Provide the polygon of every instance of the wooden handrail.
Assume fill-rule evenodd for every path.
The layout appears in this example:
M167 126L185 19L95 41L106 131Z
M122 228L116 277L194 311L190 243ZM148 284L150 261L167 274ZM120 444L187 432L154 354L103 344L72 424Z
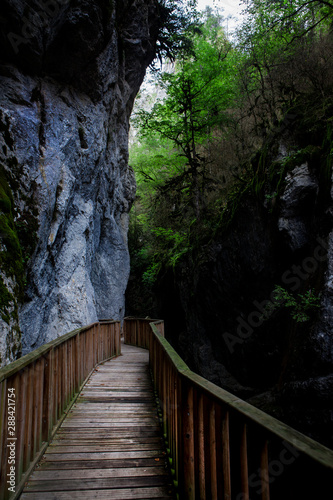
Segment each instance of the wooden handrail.
M151 370L161 406L163 429L175 484L182 500L247 500L251 499L272 500L325 499L332 486L333 476L333 451L240 399L191 371L172 347L160 333L163 329L160 322L128 318L124 322L125 343L129 342L149 349Z
M53 436L65 417L87 379L98 364L120 354L120 322L110 320L97 323L77 329L46 344L8 365L0 370L0 500L18 499L27 478L47 447Z

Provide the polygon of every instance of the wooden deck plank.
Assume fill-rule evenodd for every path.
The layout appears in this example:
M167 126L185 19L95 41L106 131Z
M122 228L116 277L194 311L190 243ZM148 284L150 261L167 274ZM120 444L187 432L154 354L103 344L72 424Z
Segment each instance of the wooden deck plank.
M153 475L162 476L168 475L168 470L164 467L150 467L146 468L142 467L136 467L134 468L103 469L73 470L41 470L37 469L30 477L30 481L59 480L68 479L72 480L73 479L104 478L149 476Z
M76 470L80 469L84 470L89 469L101 469L124 468L137 468L141 467L145 468L158 466L161 467L165 467L165 463L164 460L157 459L151 458L144 458L142 459L130 459L108 460L89 460L81 461L73 460L69 461L47 462L44 461L42 464L42 470Z
M107 435L104 437L99 437L99 444L105 445L122 444L132 444L141 443L145 444L152 443L161 443L161 438L157 436L155 437L146 437L139 434L130 438L124 437L117 437L111 438ZM63 446L64 444L67 446L82 446L86 444L89 445L96 442L96 437L88 438L82 434L82 437L75 440L72 440L68 438L66 439L66 443L64 443L64 439L59 439L53 440L50 446Z
M55 461L82 460L106 460L121 459L152 458L163 458L163 454L162 450L147 451L143 451L123 452L101 452L79 453L74 452L70 453L64 453L60 456L56 453L54 453L47 451L45 455L45 461Z
M92 402L79 402L81 403L77 403L76 407L79 411L83 411L86 410L91 411L96 408L97 411L101 410L104 411L110 410L111 411L119 411L120 409L119 405L115 403L109 403L109 404L104 402L100 404L99 404L95 402L91 403ZM134 408L140 411L146 411L147 407L147 403L136 403L136 407ZM133 413L133 408L129 405L124 404L126 405L123 406L124 411L132 411Z
M81 430L81 429L76 432L77 439L80 439L80 437L86 437L92 439L107 437L111 438L120 437L124 437L128 436L128 428L119 428L110 430L108 429L93 428L89 428L89 430ZM140 432L138 432L138 428L135 429L138 435L150 437L160 436L160 431L155 429L151 429L148 427L140 428ZM68 437L72 436L72 429L67 429L64 431L58 431L56 439L68 439ZM133 434L134 436L134 429L132 429Z
M73 422L78 424L82 422L89 423L95 423L104 422L108 423L116 421L124 424L124 426L134 421L141 421L145 425L150 425L157 421L157 416L155 416L144 414L136 415L132 417L119 414L117 415L98 414L98 412L95 416L91 415L85 417L82 414L71 417L71 416L67 417L67 422Z
M143 476L138 476L99 478L64 479L60 480L29 481L29 482L25 489L26 492L34 491L35 492L52 492L86 490L116 489L123 488L137 488L163 486L167 484L164 476L156 475Z
M143 500L158 499L163 500L173 498L170 495L170 489L165 487L159 488L154 487L152 488L129 489L109 490L79 491L59 492L56 494L49 492L34 492L28 493L24 492L20 498L20 500L133 500Z
M69 413L28 482L19 500L51 500L88 499L109 500L174 498L171 485L172 481L168 471L166 455L156 410L153 391L148 368L148 352L131 346L123 346L123 355L98 367L93 373L72 409Z
M47 453L57 454L80 453L92 453L101 452L105 453L110 452L115 453L115 450L122 453L124 452L141 451L152 451L155 457L156 452L151 450L157 450L162 447L160 443L145 443L140 442L136 443L127 443L103 444L97 443L93 444L88 444L80 446L79 444L72 446L68 445L58 446L53 446L53 445L48 448ZM160 451L163 452L163 449Z

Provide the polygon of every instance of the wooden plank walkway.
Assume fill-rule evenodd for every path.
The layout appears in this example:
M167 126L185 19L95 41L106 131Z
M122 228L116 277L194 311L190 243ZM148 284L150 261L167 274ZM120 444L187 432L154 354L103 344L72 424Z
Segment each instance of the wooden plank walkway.
M96 368L69 414L59 429L41 461L34 471L20 496L20 500L67 500L78 499L82 500L169 499L174 498L160 429L148 365L148 351L135 347L122 345L122 356L107 362Z

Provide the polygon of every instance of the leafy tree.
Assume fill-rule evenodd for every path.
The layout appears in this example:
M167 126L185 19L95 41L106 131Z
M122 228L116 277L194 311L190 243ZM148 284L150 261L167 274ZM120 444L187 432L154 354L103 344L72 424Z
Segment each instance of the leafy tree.
M163 140L171 141L175 155L185 159L184 170L178 181L188 183L190 196L197 219L200 219L203 205L203 192L206 180L205 172L206 166L201 146L209 141L217 127L221 126L227 119L226 111L233 97L233 86L230 79L230 65L232 64L231 47L219 25L210 16L202 30L202 34L195 37L193 43L194 55L183 54L179 60L178 58L174 73L164 73L160 79L160 86L164 89L166 97L154 105L151 111L141 110L138 114L138 121L142 137L150 138L158 136Z
M267 0L263 2L259 0L241 0L245 5L246 20L242 27L240 36L247 47L265 43L268 39L270 43L277 44L282 41L285 49L295 40L304 36L319 26L329 26L332 20L333 12L333 3L323 0L311 0L307 1L301 0Z
M178 175L184 168L184 159L175 153L172 141L160 137L153 132L149 136L145 137L140 136L139 141L135 142L131 147L130 156L130 162L134 165L138 187L138 194L142 204L150 204L156 195L158 190L173 177Z
M263 144L270 136L273 129L288 115L293 115L293 108L302 95L308 94L312 85L314 92L323 92L324 85L318 80L325 63L326 56L323 52L323 64L320 64L318 49L321 45L326 48L325 38L331 28L333 13L333 3L314 0L307 1L297 0L267 0L263 2L256 0L244 0L246 17L238 33L239 64L238 68L240 86L238 96L238 109L243 111L240 120L252 123L252 128L247 127L247 133L256 137L255 144ZM313 83L317 86L315 91Z

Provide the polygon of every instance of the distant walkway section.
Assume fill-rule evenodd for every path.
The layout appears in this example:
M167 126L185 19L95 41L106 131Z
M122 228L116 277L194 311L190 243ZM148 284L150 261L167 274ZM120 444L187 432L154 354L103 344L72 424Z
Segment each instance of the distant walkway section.
M122 345L122 355L97 367L85 386L75 404L59 429L41 461L31 476L20 498L22 500L79 500L173 499L171 481L167 467L167 461L163 446L151 378L149 371L149 351L132 346Z

